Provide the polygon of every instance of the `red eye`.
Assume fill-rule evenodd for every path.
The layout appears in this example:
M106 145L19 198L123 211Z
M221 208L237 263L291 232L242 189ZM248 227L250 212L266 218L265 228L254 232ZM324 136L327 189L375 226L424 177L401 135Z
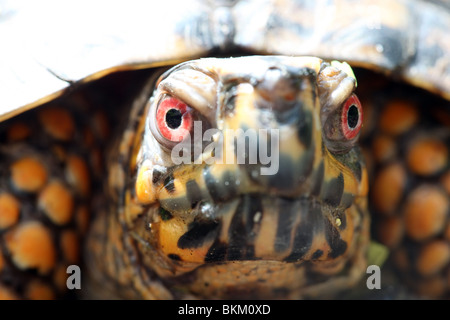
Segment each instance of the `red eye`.
M156 114L156 121L157 127L163 137L168 140L174 142L181 142L190 132L193 125L193 120L191 112L191 108L184 103L177 99L172 97L167 97L160 102Z
M342 109L341 120L342 132L346 139L350 140L356 137L360 131L362 124L363 117L363 113L360 101L354 93L345 103Z

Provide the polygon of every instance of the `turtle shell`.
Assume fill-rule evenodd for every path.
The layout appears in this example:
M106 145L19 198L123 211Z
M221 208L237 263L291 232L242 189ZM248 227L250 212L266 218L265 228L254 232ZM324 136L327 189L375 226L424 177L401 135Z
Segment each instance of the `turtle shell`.
M346 60L353 65L371 68L393 75L410 83L450 98L450 7L445 1L404 0L360 1L344 0L333 3L310 1L201 1L165 1L156 5L139 1L128 1L125 7L123 3L79 1L75 4L65 4L52 0L39 1L22 0L18 1L1 1L0 6L0 40L2 44L0 55L0 81L2 92L0 103L0 120L4 120L55 98L76 82L88 82L114 72L160 66L198 57L216 55L226 56L247 53L297 55L313 55L328 59Z

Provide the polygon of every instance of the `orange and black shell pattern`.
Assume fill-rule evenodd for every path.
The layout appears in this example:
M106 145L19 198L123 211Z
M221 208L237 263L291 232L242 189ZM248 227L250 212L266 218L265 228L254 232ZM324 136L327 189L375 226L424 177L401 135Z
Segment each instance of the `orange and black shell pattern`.
M372 237L387 247L391 253L387 264L395 269L397 274L417 296L431 298L450 297L450 171L450 103L422 90L410 87L402 83L388 82L383 77L366 72L360 74L360 86L358 94L364 97L363 103L366 116L362 133L362 141L370 178L370 210L372 217ZM364 81L371 78L369 87Z
M0 152L2 163L0 198L0 222L1 248L0 267L1 275L0 294L2 298L19 295L29 299L38 298L54 298L57 294L66 291L66 270L69 265L80 263L80 242L86 235L91 207L90 201L93 176L91 166L97 173L101 164L101 146L104 141L107 129L104 116L100 113L93 115L91 123L84 122L85 115L76 114L70 106L56 103L12 120L1 134L2 146Z
M106 106L116 104L125 104L126 98L133 94L133 89L125 85L115 86L117 90L109 95L109 100L97 93L105 87L117 82L117 76L122 80L128 77L123 73L98 84L91 82L88 87L75 87L65 96L2 123L0 135L0 299L40 299L73 298L75 293L67 290L68 266L73 265L81 266L83 243L88 234L89 225L95 211L103 202L103 180L106 173L104 166L105 147L113 136L111 125L118 118L107 113ZM139 80L134 83L138 88Z

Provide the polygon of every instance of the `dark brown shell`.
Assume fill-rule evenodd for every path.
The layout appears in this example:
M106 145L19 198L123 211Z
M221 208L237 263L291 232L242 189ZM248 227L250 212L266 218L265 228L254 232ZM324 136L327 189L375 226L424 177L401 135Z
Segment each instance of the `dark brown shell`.
M443 1L407 0L343 0L332 3L328 1L261 1L257 0L239 1L160 1L156 7L153 2L133 1L124 2L96 1L79 1L69 4L54 0L34 1L28 0L0 1L0 42L2 46L0 53L0 120L4 120L53 99L74 82L81 81L87 82L119 70L172 64L176 61L216 54L225 55L248 53L293 55L312 55L330 59L345 60L354 65L372 68L390 74L450 99L450 6Z

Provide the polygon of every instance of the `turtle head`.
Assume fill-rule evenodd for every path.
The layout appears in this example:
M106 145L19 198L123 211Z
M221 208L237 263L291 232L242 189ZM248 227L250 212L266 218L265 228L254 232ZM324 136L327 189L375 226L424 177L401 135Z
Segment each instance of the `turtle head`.
M139 203L148 207L147 228L137 233L152 259L152 268L164 279L202 296L230 297L249 294L259 297L270 297L275 289L289 296L312 284L313 277L306 277L304 273L331 274L341 272L351 265L358 250L363 222L364 200L367 187L366 173L357 141L362 122L362 109L358 98L354 95L355 79L340 68L313 57L253 56L227 59L202 59L181 64L164 73L157 81L146 116L144 133L137 161L137 173L135 181L135 197Z

